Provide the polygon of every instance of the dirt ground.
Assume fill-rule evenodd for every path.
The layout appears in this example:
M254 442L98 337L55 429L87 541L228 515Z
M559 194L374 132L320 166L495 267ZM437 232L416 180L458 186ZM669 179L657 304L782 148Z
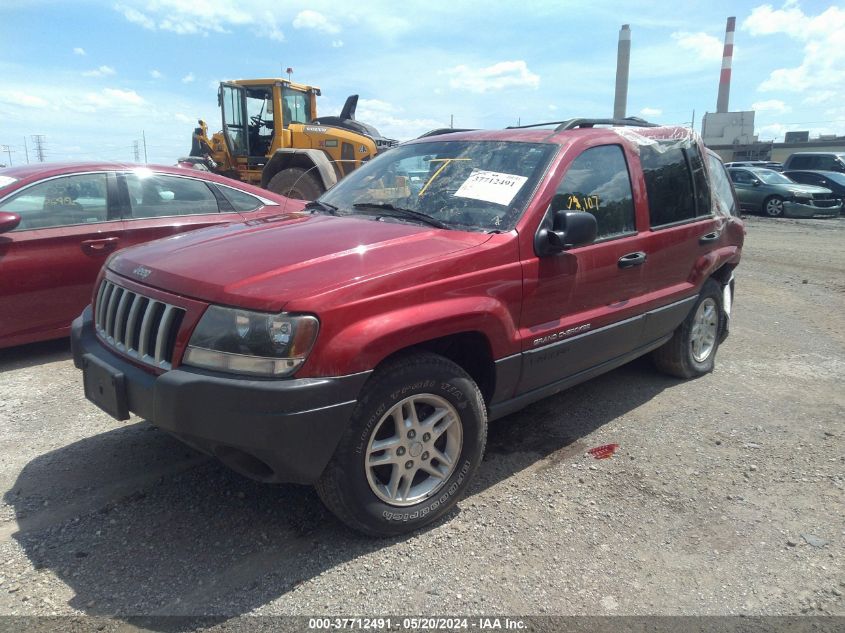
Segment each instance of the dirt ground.
M744 258L739 270L731 334L719 352L715 373L689 382L666 378L644 358L492 424L487 456L469 495L447 519L425 531L400 539L374 540L354 535L325 510L310 487L261 485L244 479L139 420L119 424L87 402L65 341L0 351L0 615L84 614L110 616L170 614L239 615L659 614L668 615L845 615L845 258L845 220L750 220ZM612 459L596 460L585 451L611 442L621 446Z

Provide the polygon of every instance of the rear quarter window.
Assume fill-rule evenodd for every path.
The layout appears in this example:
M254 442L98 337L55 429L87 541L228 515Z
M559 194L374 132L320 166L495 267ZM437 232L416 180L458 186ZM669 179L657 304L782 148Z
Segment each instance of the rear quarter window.
M717 214L724 215L737 215L737 208L733 190L726 170L723 164L717 157L708 154L707 159L712 183L714 210Z
M235 210L241 212L247 212L256 210L264 204L259 198L229 187L217 184L217 188L230 203Z
M646 183L650 215L650 223L653 228L677 223L696 218L696 203L691 172L684 149L673 145L667 146L659 142L654 145L641 146L640 159Z

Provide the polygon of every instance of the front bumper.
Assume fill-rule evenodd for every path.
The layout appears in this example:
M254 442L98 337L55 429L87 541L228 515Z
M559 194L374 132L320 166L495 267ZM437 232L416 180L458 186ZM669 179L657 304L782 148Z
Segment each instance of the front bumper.
M784 201L784 215L800 218L825 217L838 217L842 210L842 202L837 205L829 207L820 207L799 203L792 201Z
M73 323L71 335L74 364L85 372L93 364L106 368L115 375L123 374L119 398L122 406L201 451L214 455L242 474L267 482L291 482L309 484L316 482L333 454L350 418L361 389L371 372L339 377L272 380L245 379L187 367L174 369L158 375L137 366L103 346L96 337L90 305ZM99 406L104 406L86 393L90 400Z

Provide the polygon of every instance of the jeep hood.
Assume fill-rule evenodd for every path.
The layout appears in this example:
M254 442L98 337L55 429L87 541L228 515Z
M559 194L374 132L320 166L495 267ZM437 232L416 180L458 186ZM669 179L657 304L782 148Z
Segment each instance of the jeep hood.
M287 301L312 296L435 260L457 251L480 245L490 238L491 234L437 229L409 223L377 220L365 217L337 217L304 213L291 213L185 233L121 251L108 263L111 270L132 280L172 293L211 302L261 310L281 310Z

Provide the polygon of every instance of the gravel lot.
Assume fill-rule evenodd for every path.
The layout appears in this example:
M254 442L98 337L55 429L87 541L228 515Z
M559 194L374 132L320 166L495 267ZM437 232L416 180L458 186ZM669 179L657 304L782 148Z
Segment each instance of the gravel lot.
M845 317L845 220L750 220L743 264L739 267L731 336L719 352L715 373L689 383L667 378L642 359L490 425L489 451L470 494L446 520L424 532L400 539L372 540L351 533L326 512L310 487L260 485L244 479L139 420L119 424L87 402L65 341L0 351L0 485L4 491L0 522L0 615L306 614L417 615L486 614L845 615ZM585 451L610 442L621 446L612 459L596 460Z

